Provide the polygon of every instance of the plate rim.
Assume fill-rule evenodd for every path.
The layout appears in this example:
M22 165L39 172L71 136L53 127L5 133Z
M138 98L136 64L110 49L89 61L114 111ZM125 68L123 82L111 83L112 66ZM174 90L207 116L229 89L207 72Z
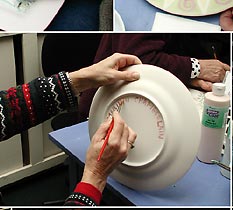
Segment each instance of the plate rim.
M219 6L218 9L213 11L209 11L205 13L201 13L200 10L196 13L189 13L178 11L176 11L172 9L169 8L171 7L165 8L163 7L161 3L168 0L145 0L149 3L153 6L154 6L162 10L171 14L183 16L190 17L199 17L211 15L217 14L226 10L232 7L233 5L231 6L230 7L230 3L225 6L221 7L221 10ZM178 0L173 0L176 1L180 1ZM198 0L194 0L196 1ZM210 2L212 2L211 0Z
M191 103L193 114L192 112L190 116L194 117L193 121L198 124L194 129L196 129L196 133L192 138L197 137L196 143L192 142L192 154L188 154L189 157L184 161L186 165L183 169L183 171L180 170L176 175L175 179L173 175L173 180L167 180L165 184L160 183L156 184L156 183L151 184L155 178L153 176L149 178L147 177L146 182L152 181L149 185L142 180L137 180L138 177L141 178L142 176L137 176L144 171L145 176L145 168L147 171L147 176L151 171L156 170L156 167L162 167L155 164L153 162L145 167L137 167L137 170L133 170L133 176L128 177L126 176L130 174L128 170L129 168L134 169L133 167L124 166L121 164L112 172L110 176L125 185L134 189L143 190L148 190L161 189L168 186L172 184L181 178L189 169L195 160L199 145L200 141L200 120L198 111L190 92L186 87L179 79L169 72L159 67L147 64L140 64L136 65L126 68L132 70L140 69L142 66L144 69L154 68L152 69L160 70L160 74L164 76L170 75L170 78L174 78L179 87L183 85L182 91L184 91L187 97L185 98ZM100 87L97 91L93 99L90 110L89 115L89 132L90 130L91 123L94 117L94 112L96 115L95 105L96 101L101 93L105 87ZM161 155L159 159L161 163L161 157L163 162L170 162L163 158L164 154ZM170 146L166 146L168 150L175 150L177 146L171 149ZM163 174L167 167L161 169ZM168 167L173 167L172 164L168 163ZM107 87L108 91L112 87ZM175 154L180 158L180 154ZM90 133L91 138L93 134ZM187 130L191 130L191 127ZM185 143L185 144L187 148L187 143ZM164 148L162 152L164 153ZM183 156L187 153L184 153ZM129 83L132 84L134 83ZM101 100L104 101L106 100ZM166 126L165 127L167 130ZM186 135L187 137L187 132Z

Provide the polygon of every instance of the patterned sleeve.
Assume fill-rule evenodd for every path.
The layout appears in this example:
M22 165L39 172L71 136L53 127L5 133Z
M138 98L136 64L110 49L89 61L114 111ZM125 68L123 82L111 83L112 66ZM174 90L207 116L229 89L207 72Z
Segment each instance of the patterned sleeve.
M95 187L92 185L88 183L83 182L79 182L76 186L75 190L74 191L66 200L64 205L67 206L96 206L100 205L100 201L102 197L102 195L100 191Z
M192 65L192 69L190 78L193 79L198 77L200 73L200 64L198 60L199 59L194 58L190 58Z
M21 132L39 124L52 117L59 113L61 111L73 106L77 106L77 100L72 92L70 84L65 72L61 72L57 74L50 77L39 77L26 84L20 85L16 87L12 87L7 90L0 91L0 141L5 140Z

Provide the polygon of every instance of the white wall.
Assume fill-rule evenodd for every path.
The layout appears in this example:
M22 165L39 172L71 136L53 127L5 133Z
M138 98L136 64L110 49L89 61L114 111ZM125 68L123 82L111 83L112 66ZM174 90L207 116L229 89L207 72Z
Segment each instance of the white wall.
M51 119L45 122L28 130L29 149L30 159L30 163L24 166L23 165L22 155L21 134L17 135L10 139L0 143L0 187L4 186L31 175L54 166L63 162L67 156L48 139L48 133L53 130L50 125ZM28 33L30 34L23 34L22 38L23 58L23 74L25 83L39 76L43 76L41 61L41 49L44 37L43 34ZM0 34L0 90L7 89L11 86L15 86L16 84L15 68L13 38L14 34Z

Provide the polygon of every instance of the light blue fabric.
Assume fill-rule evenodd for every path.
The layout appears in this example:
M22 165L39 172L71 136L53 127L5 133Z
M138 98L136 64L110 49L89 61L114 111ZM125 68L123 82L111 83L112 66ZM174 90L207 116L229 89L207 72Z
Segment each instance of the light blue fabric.
M154 20L155 14L156 12L167 13L152 5L145 0L115 0L115 8L121 16L122 19L125 25L126 31L151 31ZM201 17L190 17L190 19L219 25L219 14L215 14L217 15L213 15Z
M175 184L166 188L166 189L148 192L137 191L126 187L110 177L108 179L108 183L130 201L138 206L226 206L230 207L230 180L221 175L219 166L212 164L206 164L201 162L196 159L189 171ZM84 163L85 161L86 151L90 143L88 128L88 121L82 123L51 132L48 137L58 146L68 154L75 159L77 159Z

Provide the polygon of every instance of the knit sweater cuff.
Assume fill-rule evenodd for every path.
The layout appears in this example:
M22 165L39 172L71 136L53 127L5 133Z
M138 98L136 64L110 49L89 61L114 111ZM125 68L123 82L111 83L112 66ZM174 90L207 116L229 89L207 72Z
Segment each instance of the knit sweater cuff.
M100 203L100 199L101 201L102 196L101 192L95 187L92 185L88 183L82 182L81 182L77 184L75 189L74 192L76 192L84 194L89 197L93 199L98 206Z

